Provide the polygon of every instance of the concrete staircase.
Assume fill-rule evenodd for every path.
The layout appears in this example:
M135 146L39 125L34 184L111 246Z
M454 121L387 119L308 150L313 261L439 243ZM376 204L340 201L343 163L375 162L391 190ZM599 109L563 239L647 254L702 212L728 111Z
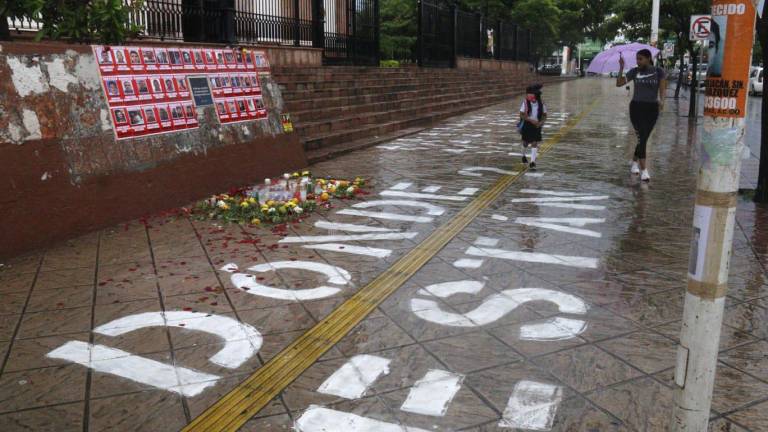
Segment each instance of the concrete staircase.
M300 135L310 163L413 133L443 119L507 100L522 93L527 85L534 82L549 82L560 79L537 77L527 72L475 71L448 69L344 67L321 67L317 68L277 68L272 74L281 86L287 112L291 114L295 129Z

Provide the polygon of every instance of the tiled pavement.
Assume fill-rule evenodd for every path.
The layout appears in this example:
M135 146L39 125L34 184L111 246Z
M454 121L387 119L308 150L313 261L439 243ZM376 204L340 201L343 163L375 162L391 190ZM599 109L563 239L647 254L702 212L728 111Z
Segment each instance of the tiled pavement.
M248 431L285 431L321 405L336 415L350 414L393 425L430 430L668 431L673 398L672 379L684 290L695 179L695 151L687 142L687 121L669 112L663 116L651 149L653 182L642 186L629 176L626 163L632 142L628 129L626 92L613 89L609 81L582 80L544 89L552 114L550 135L599 97L598 105L540 161L538 172L526 174L412 278L242 429ZM457 174L471 167L517 168L517 139L512 132L517 101L455 118L421 134L311 167L316 174L349 177L362 175L374 181L368 200L404 200L368 210L424 216L423 210L410 205L426 202L445 211L426 223L337 214L356 202L343 202L283 231L184 220L150 219L148 227L136 222L97 232L34 254L8 261L0 272L0 430L174 431L181 428L458 212L467 202L433 198L381 196L382 191L417 192L456 197L463 188L488 188L498 174L482 170L479 177ZM730 285L710 430L723 431L768 430L768 294L764 266L768 257L768 210L743 201L739 204ZM326 264L337 280L347 271L352 279L333 296L301 301L264 297L234 285L224 266L233 262L243 274L252 265L280 262ZM413 239L337 243L392 250L386 258L304 248L307 243L279 243L287 236L359 234L317 228L317 221L363 225L417 233ZM363 396L350 398L320 393L318 388L352 358L364 354L389 360L388 372L369 383ZM401 409L417 383L430 370L444 370L461 379L459 388L442 415L418 414ZM303 290L329 283L327 274L304 270L286 269L253 274L251 282L278 289ZM47 355L72 341L112 348L91 361L92 369ZM520 400L545 407L522 417L507 409L510 399L522 388L550 390L549 400L540 393ZM234 363L210 359L232 344L256 354ZM158 383L142 383L142 365L174 365ZM592 218L578 226L530 226L554 221L517 218ZM177 311L177 319L146 328L160 311ZM262 336L237 336L243 327L232 322L248 324ZM597 198L592 201L569 201L568 192ZM137 325L114 320L141 314ZM205 374L178 382L184 371ZM235 331L224 339L192 327L216 333ZM596 206L588 208L563 208L562 204ZM540 198L559 198L554 207ZM394 186L399 183L412 183L406 190Z

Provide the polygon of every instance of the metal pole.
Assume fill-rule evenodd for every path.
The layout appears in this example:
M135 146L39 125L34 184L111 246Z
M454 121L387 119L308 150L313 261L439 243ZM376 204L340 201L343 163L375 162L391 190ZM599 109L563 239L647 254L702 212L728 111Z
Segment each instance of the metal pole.
M725 90L722 94L706 96L701 145L701 154L694 217L688 280L675 376L676 389L675 396L674 431L698 432L707 431L716 369L732 245L742 152L744 143L748 80L755 25L755 0L712 0L713 20L721 25L712 27L723 32L720 36L721 43L715 46L710 53L707 87Z
M660 0L653 0L652 13L652 21L650 43L654 47L658 44L659 26L660 4Z

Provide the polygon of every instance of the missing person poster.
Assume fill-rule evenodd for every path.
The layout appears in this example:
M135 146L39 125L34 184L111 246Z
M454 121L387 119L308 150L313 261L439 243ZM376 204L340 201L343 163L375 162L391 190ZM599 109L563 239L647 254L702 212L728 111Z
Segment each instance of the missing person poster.
M265 118L267 114L260 96L261 92L257 74L270 65L263 51L200 48L117 46L96 45L92 47L102 80L103 89L110 111L117 140L155 134L168 133L198 127L197 111L192 99L193 92L188 80L188 74L209 80L214 103L220 122L227 123Z
M751 0L713 0L712 18L708 43L708 51L709 63L707 75L704 108L704 115L716 117L744 117L747 99L749 68L752 51L756 14Z

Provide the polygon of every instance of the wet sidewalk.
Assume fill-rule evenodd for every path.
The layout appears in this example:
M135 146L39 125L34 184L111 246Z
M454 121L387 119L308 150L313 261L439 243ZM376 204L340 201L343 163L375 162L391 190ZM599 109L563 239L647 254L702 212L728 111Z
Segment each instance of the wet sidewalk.
M652 183L641 184L628 173L631 148L626 92L606 80L583 79L544 89L551 116L545 134L552 148L540 158L537 170L524 172L426 264L407 268L412 275L317 361L302 365L298 379L281 387L278 395L243 426L243 431L484 431L525 430L578 431L669 431L673 400L673 374L685 286L696 172L695 149L688 141L687 122L669 109L662 117L650 148ZM38 253L5 262L0 274L0 431L174 431L182 429L266 364L300 365L283 350L337 310L355 310L353 296L474 203L502 177L522 170L514 127L519 100L455 118L420 133L311 167L315 175L370 178L372 193L363 201L344 201L282 231L179 219L153 219L145 226L136 222L97 232ZM768 211L740 201L712 415L712 431L768 431L768 307L764 265L768 256Z

